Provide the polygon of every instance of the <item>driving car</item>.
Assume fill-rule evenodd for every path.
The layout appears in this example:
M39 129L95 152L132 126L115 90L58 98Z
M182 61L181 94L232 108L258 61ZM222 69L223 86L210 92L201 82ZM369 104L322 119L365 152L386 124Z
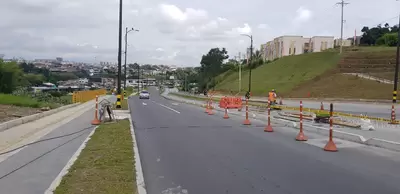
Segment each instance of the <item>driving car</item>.
M150 97L150 95L148 91L141 91L139 95L139 99L149 99Z

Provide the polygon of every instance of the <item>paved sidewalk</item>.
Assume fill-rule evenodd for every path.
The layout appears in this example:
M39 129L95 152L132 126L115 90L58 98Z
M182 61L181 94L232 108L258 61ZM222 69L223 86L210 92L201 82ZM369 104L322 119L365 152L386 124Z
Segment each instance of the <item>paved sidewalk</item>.
M0 133L0 143L1 147L0 156L0 193L15 194L43 194L53 181L88 135L94 128L90 123L94 116L94 100L75 107L38 120L9 129ZM106 96L99 99L107 98L110 96Z

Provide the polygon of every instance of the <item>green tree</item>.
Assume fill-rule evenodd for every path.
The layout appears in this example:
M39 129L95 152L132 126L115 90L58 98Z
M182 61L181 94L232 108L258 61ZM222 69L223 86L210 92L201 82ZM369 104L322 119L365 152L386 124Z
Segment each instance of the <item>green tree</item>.
M223 70L223 62L227 59L229 58L228 52L225 48L219 49L221 48L213 48L205 55L203 55L200 64L201 64L200 71L200 75L199 86L201 90L211 88L213 88L215 85L214 77L221 73Z
M24 73L25 84L23 85L28 86L37 86L41 84L42 84L45 79L45 77L44 76L40 74L26 73L25 75Z
M381 37L377 39L376 44L378 45L393 46L397 46L398 38L398 34L396 33L388 33L386 34L385 34Z
M12 93L23 81L23 72L19 65L15 62L4 63L0 58L0 93Z
M399 28L398 26L393 26L391 27L387 22L384 26L380 25L376 26L377 27L370 28L366 26L363 27L361 31L363 34L359 43L363 45L391 45L396 46L392 44L394 40L392 36L388 36L384 38L381 37L383 37L387 34L392 34L398 32ZM387 44L385 40L389 40L389 43Z

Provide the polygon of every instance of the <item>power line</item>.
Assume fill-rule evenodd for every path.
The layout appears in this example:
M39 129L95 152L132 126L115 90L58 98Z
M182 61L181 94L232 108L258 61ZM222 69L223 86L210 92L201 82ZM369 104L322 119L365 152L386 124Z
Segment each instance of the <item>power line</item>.
M335 3L341 5L341 31L340 46L340 53L342 53L343 39L343 25L345 21L344 18L344 6L350 4L348 3L343 0L341 2Z

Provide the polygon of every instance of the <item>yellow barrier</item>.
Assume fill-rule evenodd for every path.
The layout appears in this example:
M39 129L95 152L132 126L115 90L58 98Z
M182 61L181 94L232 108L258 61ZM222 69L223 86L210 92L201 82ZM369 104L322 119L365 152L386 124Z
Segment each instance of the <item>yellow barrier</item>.
M86 102L92 100L96 98L96 96L104 95L108 92L104 89L100 89L96 90L92 90L78 91L73 93L72 98L72 102L75 103L82 102L80 103Z

